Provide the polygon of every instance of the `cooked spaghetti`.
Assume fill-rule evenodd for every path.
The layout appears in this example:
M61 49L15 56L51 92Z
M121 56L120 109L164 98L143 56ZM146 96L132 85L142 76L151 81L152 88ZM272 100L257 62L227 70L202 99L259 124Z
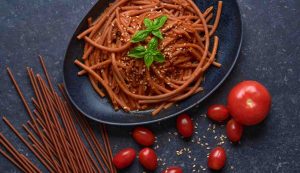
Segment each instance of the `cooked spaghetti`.
M219 67L222 65L215 61L218 44L218 37L214 35L220 19L222 6L222 1L218 1L218 8L213 22L211 22L213 15L213 7L209 7L202 13L192 0L117 0L108 7L99 18L93 21L90 17L88 21L90 27L76 37L85 41L84 53L82 59L84 63L76 59L74 62L84 70L79 71L78 75L87 74L92 85L97 93L103 97L107 94L110 98L113 105L116 110L121 108L126 111L153 109L154 107L153 115L194 94L202 90L201 83L204 78L204 72L212 65ZM153 20L162 16L167 16L167 20L160 30L164 39L159 39L158 50L164 55L164 62L153 62L148 69L143 60L134 58L128 56L128 52L138 45L146 45L154 35L149 35L144 41L137 43L131 43L132 37L139 31L145 29L144 21L146 18ZM211 40L214 45L209 45Z

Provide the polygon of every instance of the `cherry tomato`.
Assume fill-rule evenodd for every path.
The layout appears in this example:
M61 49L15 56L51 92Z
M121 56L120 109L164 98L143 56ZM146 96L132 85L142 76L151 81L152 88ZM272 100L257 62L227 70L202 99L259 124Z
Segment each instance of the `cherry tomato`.
M236 85L230 92L228 96L228 103L227 105L229 112L235 120L244 125L255 125L259 123L265 119L270 110L271 102L271 98L270 94L266 88L261 84L255 81L245 81Z
M193 135L194 127L193 123L189 115L185 114L182 114L177 117L177 129L180 134L184 137L187 138L192 136Z
M172 166L170 167L169 167L165 170L161 173L183 173L183 171L181 167L176 166Z
M208 159L208 167L211 169L216 170L220 170L225 166L226 160L226 154L225 150L221 147L217 147L213 149L210 153Z
M136 153L134 149L132 148L125 148L120 151L114 156L112 162L113 160L113 163L117 169L123 169L131 165L133 162L136 156Z
M222 122L226 120L229 116L229 114L227 108L223 105L219 105L215 104L217 105L213 105L208 108L208 110L207 114L209 118L213 120L218 122Z
M135 141L139 144L143 146L149 146L153 145L154 141L155 141L155 137L153 133L149 129L142 127L136 127L133 131L132 135Z
M142 149L139 153L139 161L143 167L151 171L153 171L157 168L158 164L157 160L157 156L154 150L150 148L146 148Z
M227 137L228 137L230 141L235 142L241 141L239 140L241 139L243 132L243 126L233 119L232 119L228 121L226 127L226 131Z

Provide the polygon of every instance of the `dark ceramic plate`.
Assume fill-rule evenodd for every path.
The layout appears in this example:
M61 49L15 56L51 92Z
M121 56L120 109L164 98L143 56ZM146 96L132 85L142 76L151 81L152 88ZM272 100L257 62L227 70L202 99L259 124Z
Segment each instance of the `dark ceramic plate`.
M73 64L75 58L81 57L83 53L84 42L76 39L77 35L87 28L87 18L91 17L95 18L100 15L112 0L102 0L97 2L81 22L75 32L69 44L65 57L63 70L64 74L64 81L68 95L72 102L78 110L91 119L108 124L121 125L134 125L151 123L161 121L177 115L191 108L205 99L216 90L230 73L238 57L239 52L242 40L242 23L239 8L236 0L230 0L224 1L221 19L216 35L220 38L219 48L218 50L217 59L223 66L219 69L213 67L208 70L205 75L205 80L202 86L204 87L204 91L190 97L178 103L178 106L174 106L162 111L156 116L152 116L150 111L139 111L127 113L121 110L117 111L114 110L108 98L102 98L95 92L86 76L78 78L77 73L80 69ZM195 2L202 11L213 4L217 9L217 1L196 0Z

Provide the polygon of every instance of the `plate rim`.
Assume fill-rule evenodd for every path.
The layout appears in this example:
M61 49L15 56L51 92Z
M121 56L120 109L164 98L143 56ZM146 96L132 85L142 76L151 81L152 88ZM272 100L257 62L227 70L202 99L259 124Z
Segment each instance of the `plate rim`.
M144 121L142 122L134 122L124 123L112 122L95 118L95 117L91 116L83 111L75 102L70 95L69 92L66 87L65 76L65 69L66 57L69 47L70 44L77 30L82 22L86 16L85 16L77 26L75 31L68 43L68 46L65 52L63 64L63 83L65 87L65 91L68 97L69 101L71 101L72 105L82 114L88 118L94 121L110 125L121 126L128 126L143 125L155 123L163 121L174 117L178 115L191 109L201 102L202 102L206 99L221 86L228 77L232 71L235 66L238 59L239 59L240 51L242 46L243 38L243 22L240 9L239 3L235 0L234 0L237 5L238 15L239 15L240 29L241 30L239 43L234 60L231 66L225 75L219 83L213 87L210 92L209 92L203 97L189 106L175 113L157 119ZM89 14L90 10L97 4L94 4L91 9L90 8L88 12ZM99 3L100 1L96 2Z

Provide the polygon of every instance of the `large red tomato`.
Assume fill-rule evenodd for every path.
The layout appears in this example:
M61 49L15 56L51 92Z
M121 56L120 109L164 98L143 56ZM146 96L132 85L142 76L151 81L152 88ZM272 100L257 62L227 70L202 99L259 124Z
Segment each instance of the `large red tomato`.
M228 96L228 101L227 105L229 112L235 120L244 125L254 125L259 123L264 120L269 112L271 104L271 96L267 89L263 85L258 82L254 81L245 81L236 85L230 92Z

